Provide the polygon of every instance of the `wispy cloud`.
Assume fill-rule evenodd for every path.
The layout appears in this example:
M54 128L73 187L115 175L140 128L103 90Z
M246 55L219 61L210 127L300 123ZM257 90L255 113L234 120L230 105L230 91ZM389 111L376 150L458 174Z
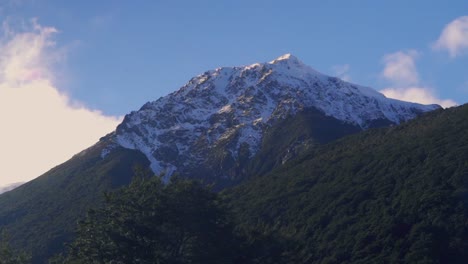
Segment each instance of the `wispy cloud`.
M433 47L436 50L447 50L452 58L460 55L468 51L468 16L463 16L454 20L446 25L438 39L434 44Z
M350 69L350 65L348 64L345 64L341 65L334 65L332 68L333 71L335 76L345 81L351 81L351 78L349 74Z
M401 86L416 85L419 81L419 75L415 64L415 60L418 56L418 52L414 50L407 51L400 51L390 54L384 55L383 62L385 66L382 74L384 78L388 80Z
M426 104L438 104L444 107L449 107L458 104L454 101L449 99L439 99L435 94L434 89L421 85L419 75L415 61L419 54L416 50L411 50L407 51L400 51L385 55L383 59L384 68L382 72L382 77L388 81L392 85L380 91L386 96L392 98L401 100Z
M56 28L43 26L32 20L19 28L7 24L3 26L3 35L0 40L0 120L2 124L0 132L0 159L3 163L0 167L0 186L15 182L22 182L30 180L58 164L65 161L74 154L96 142L103 135L113 130L120 121L120 117L108 116L97 110L92 110L74 101L54 85L55 73L54 67L62 60L63 54L52 39L57 32Z
M408 87L403 89L401 88L387 88L379 92L383 93L387 97L405 101L415 102L423 104L437 104L445 108L457 105L455 101L448 99L440 99L434 96L434 92L432 89L424 87Z
M23 184L24 183L12 183L10 184L9 184L5 186L0 186L0 194L7 192L16 188Z

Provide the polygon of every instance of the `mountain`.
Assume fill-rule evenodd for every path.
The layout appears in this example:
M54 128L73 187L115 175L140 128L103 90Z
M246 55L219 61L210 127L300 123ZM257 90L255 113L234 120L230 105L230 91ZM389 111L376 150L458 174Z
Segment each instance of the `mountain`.
M263 175L312 149L348 135L372 128L399 124L440 107L436 105L423 105L390 99L371 89L321 74L301 62L294 56L287 54L270 62L240 67L226 67L206 72L192 79L177 91L145 105L139 110L128 114L114 132L105 136L95 145L79 153L69 160L32 181L0 196L0 228L6 229L14 246L32 251L34 263L42 263L53 254L62 250L64 242L70 241L77 221L83 217L88 209L100 205L103 199L103 192L114 190L130 183L135 165L143 169L150 168L156 174L163 174L166 181L174 174L184 177L199 179L208 184L213 184L217 190L236 185L256 175Z
M234 182L249 172L244 170L249 160L255 160L255 156L264 149L266 134L274 130L284 120L304 111L313 112L314 117L307 121L320 127L325 120L336 123L335 128L328 131L322 131L322 135L336 131L348 131L318 142L323 143L350 133L373 127L400 123L440 107L436 105L423 105L390 99L372 89L343 81L339 79L321 74L303 63L291 54L287 54L267 63L259 63L241 67L225 67L206 72L192 79L176 92L144 105L139 111L130 113L109 137L114 143L106 149L104 155L117 146L142 151L151 163L152 170L157 174L165 173L166 180L175 172L181 175L205 179L216 184L222 181L226 184ZM304 144L303 139L296 142L290 142L289 146L296 144ZM288 156L278 157L286 160ZM192 175L198 171L200 175ZM289 151L276 149L276 151Z
M134 166L148 167L149 163L144 155L134 150L120 148L115 150L105 159L100 158L104 144L101 142L92 147L81 152L68 161L54 168L36 179L22 185L13 190L0 195L0 228L7 232L12 245L16 248L24 249L33 256L33 263L47 263L46 260L55 253L64 249L64 243L72 238L77 221L83 217L89 209L100 205L104 197L104 192L116 189L131 182Z
M401 125L388 128L369 130L316 148L275 171L249 181L225 192L240 228L251 234L253 240L260 234L272 238L279 238L277 244L271 238L271 253L278 256L291 257L294 261L277 261L281 263L468 263L468 104L460 107L435 111Z

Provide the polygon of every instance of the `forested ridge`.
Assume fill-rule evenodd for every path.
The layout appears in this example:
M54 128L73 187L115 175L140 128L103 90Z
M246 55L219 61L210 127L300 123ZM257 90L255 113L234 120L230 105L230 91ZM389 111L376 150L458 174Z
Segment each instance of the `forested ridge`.
M295 248L284 248L286 253L291 251L305 263L467 263L468 256L468 106L437 111L399 126L367 131L318 148L290 164L270 174L225 192L240 229L262 229L295 242Z
M176 178L166 186L157 177L138 177L128 186L107 194L103 205L90 211L77 227L77 239L67 246L67 251L54 258L55 263L467 263L468 258L468 106L438 110L404 124L387 128L373 129L316 147L267 174L254 176L239 186L216 193L200 183Z
M0 228L8 231L10 235L10 245L31 252L33 263L41 263L53 255L64 250L64 243L70 243L74 236L77 221L82 220L87 211L103 204L103 192L111 192L122 186L127 186L132 180L134 167L148 168L150 163L140 151L117 147L111 137L105 136L95 145L79 153L66 162L54 168L37 178L9 192L0 195ZM357 133L360 128L327 116L315 109L304 109L295 115L291 115L266 129L262 146L257 154L249 158L249 151L239 151L240 158L237 162L229 158L228 151L223 144L212 148L203 147L212 152L212 158L208 164L202 164L204 168L195 169L188 175L181 173L181 177L201 180L206 185L213 185L213 190L217 191L255 176L264 174L292 159L309 149L352 133ZM223 168L224 177L214 177L219 171L219 165Z

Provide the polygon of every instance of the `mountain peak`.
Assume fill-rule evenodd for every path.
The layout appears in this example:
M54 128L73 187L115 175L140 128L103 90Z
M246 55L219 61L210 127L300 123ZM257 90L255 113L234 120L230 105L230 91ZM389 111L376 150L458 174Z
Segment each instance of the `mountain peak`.
M333 118L342 123L362 129L372 127L376 124L396 124L413 118L425 112L437 109L436 105L428 106L389 99L372 89L353 84L319 73L303 63L292 54L285 54L268 63L258 63L248 66L219 68L205 73L193 78L179 90L144 106L139 111L130 113L118 127L115 134L115 141L122 147L142 151L151 163L151 167L156 174L165 173L167 181L174 171L194 172L201 164L212 164L213 157L220 157L230 164L235 164L240 156L250 160L262 147L263 136L268 129L281 121L306 109L314 109L327 118ZM214 150L225 154L212 156ZM228 179L227 173L219 176Z
M288 53L279 57L274 60L266 63L276 67L282 71L287 69L288 75L296 75L296 77L302 78L306 75L325 76L311 67L305 64L295 56L289 53Z
M287 63L298 64L302 65L303 63L295 56L289 53L288 53L281 56L270 62L270 64L275 64L287 62Z

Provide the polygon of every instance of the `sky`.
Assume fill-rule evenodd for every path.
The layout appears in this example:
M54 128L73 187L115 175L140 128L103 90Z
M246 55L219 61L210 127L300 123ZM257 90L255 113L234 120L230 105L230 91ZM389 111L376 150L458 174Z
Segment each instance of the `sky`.
M223 66L238 66L270 61L286 53L291 53L320 72L381 91L388 97L429 104L434 103L447 107L468 103L468 0L439 1L403 0L381 1L369 0L291 1L259 0L217 1L102 0L98 1L29 0L0 0L0 186L31 180L95 143L99 138L112 131L127 113L139 109L143 104L177 90L191 78L208 70Z

